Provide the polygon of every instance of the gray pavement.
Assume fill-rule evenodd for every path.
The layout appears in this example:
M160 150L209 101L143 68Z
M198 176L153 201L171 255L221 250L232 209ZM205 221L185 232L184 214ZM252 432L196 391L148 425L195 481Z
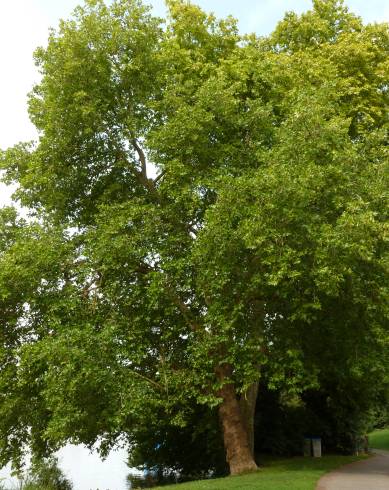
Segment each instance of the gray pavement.
M389 452L376 450L374 456L366 460L350 464L326 475L319 480L316 490L389 490Z

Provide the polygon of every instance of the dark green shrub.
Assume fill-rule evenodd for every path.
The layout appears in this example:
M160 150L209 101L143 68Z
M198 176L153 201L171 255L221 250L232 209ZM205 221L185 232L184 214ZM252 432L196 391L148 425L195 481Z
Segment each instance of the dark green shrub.
M302 455L305 437L321 437L323 452L327 453L352 454L361 450L365 444L364 437L372 428L385 426L388 420L386 406L387 395L383 392L374 397L370 392L369 396L363 385L354 384L350 381L347 386L325 383L318 389L307 390L298 395L288 396L281 390L269 390L264 384L260 388L256 412L255 429L255 452L284 456Z
M151 420L148 426L138 427L128 465L142 469L151 470L160 477L178 474L185 480L207 477L211 474L215 476L223 475L227 473L223 443L220 432L219 422L216 410L212 410L205 406L193 404L189 413L184 427L175 425L168 419L161 416L156 418L154 424Z

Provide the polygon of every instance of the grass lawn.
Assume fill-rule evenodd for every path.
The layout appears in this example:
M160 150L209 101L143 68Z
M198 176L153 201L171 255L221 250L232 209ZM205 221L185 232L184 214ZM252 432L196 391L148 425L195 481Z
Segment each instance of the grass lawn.
M265 464L258 472L244 475L211 480L194 481L194 482L158 487L154 487L155 489L166 490L243 490L314 490L316 484L320 477L325 473L348 463L362 459L364 457L346 456L326 456L319 459L301 457L297 458L274 460Z
M377 430L369 434L369 443L370 447L377 449L389 450L389 429L385 429L381 430Z

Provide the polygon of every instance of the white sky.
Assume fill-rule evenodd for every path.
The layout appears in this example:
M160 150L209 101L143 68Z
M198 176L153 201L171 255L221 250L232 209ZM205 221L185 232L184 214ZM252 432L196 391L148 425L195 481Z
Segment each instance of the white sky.
M32 53L36 47L45 44L49 26L56 26L60 17L68 17L80 0L0 0L0 43L2 70L2 77L0 77L0 148L4 149L18 142L36 138L36 134L28 118L26 108L26 95L38 79L38 75L32 59ZM255 31L261 34L267 33L273 29L276 23L283 15L286 10L294 10L300 12L310 7L310 0L198 0L197 3L207 10L211 10L221 16L232 14L239 19L242 31ZM389 21L389 0L348 0L347 3L353 11L359 14L367 21ZM158 14L163 14L163 0L149 0Z
M59 17L67 18L80 0L0 0L0 48L2 71L0 79L0 148L4 149L19 142L36 138L36 133L28 118L26 106L26 95L39 78L31 56L36 46L45 45L49 26L56 27ZM303 11L311 7L310 0L197 0L198 4L208 11L213 11L221 17L230 14L239 19L241 31L263 34L269 33L287 10ZM88 458L85 451L80 449L68 448L63 452L63 465L68 471L71 466L76 485L75 490L89 490L92 486L104 488L111 482L111 490L125 490L121 483L125 476L124 453L114 456L104 465L99 466L95 457ZM347 5L367 22L381 21L389 21L389 0L346 0ZM11 190L0 184L0 205L8 204ZM164 0L149 0L158 15L164 15ZM92 483L92 473L97 475Z

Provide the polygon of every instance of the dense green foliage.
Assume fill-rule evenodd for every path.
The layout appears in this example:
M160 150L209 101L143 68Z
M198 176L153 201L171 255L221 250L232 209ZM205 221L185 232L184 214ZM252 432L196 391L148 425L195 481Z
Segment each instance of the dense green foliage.
M36 456L48 454L69 441L100 445L103 453L119 441L134 445L163 418L169 420L168 432L193 422L198 404L212 409L225 402L220 389L231 385L237 398L266 371L267 385L296 394L325 385L337 393L331 410L342 410L341 398L364 392L363 416L387 388L389 359L388 294L388 135L389 34L387 24L365 25L337 0L315 0L313 10L299 17L289 13L269 38L240 37L233 19L219 20L182 0L168 0L169 18L164 26L137 0L116 0L109 8L101 0L90 0L50 34L48 48L36 50L36 60L43 78L30 95L29 113L41 136L35 144L21 144L0 154L6 182L18 183L17 197L36 219L25 223L10 208L0 211L0 463L17 462L28 447ZM347 410L337 418L347 419Z

